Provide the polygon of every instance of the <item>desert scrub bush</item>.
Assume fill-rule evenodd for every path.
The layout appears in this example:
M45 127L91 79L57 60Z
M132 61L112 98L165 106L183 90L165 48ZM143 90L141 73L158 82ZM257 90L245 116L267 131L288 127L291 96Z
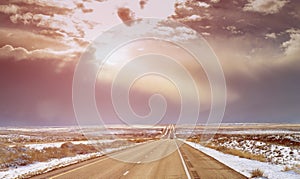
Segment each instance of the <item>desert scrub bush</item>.
M135 143L139 143L146 142L152 140L157 140L157 138L130 138L132 139L127 139L127 141Z
M293 169L293 168L288 166L285 166L282 171L285 171L283 172L288 171L294 170Z
M254 169L256 170L252 170L251 173L251 178L261 177L265 177L264 174L264 172L263 171L259 169Z
M15 167L31 164L35 162L45 162L51 159L58 159L66 157L70 157L75 156L79 154L84 154L97 152L96 148L90 145L80 144L76 144L76 145L70 142L65 142L67 143L62 144L62 146L58 148L56 147L48 147L41 150L34 149L22 146L17 146L11 147L5 146L1 146L0 151L0 170L5 170L12 167L17 168Z
M262 162L266 162L267 160L265 156L260 154L253 154L249 152L239 150L235 149L233 149L223 146L216 146L210 143L205 146L216 150L217 150L226 154L229 154L241 157L241 158L245 158L253 160L261 161Z
M97 150L94 146L90 145L80 144L76 144L76 145L71 142L67 142L61 145L61 149L63 150L63 154L69 156L67 155L78 154L85 154L90 153L97 152Z

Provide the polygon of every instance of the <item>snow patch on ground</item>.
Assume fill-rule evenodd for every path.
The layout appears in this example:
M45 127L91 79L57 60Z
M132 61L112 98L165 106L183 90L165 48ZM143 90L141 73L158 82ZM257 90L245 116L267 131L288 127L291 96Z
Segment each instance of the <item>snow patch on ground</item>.
M99 152L99 153L88 154L80 155L72 157L68 157L60 159L53 159L47 162L38 162L25 166L23 166L3 172L0 172L0 178L17 178L23 176L30 176L36 174L43 173L58 168L83 161L88 159L94 157L102 155L103 154Z
M28 177L39 174L43 173L59 168L73 164L96 157L101 156L104 154L110 153L116 151L124 149L133 146L121 146L123 147L104 149L103 151L95 153L78 155L73 157L67 157L59 159L52 159L46 162L37 162L29 165L23 166L18 167L13 169L8 169L10 170L0 172L0 178L2 179L21 178ZM138 145L140 144L135 144Z
M263 135L272 134L291 134L300 135L300 131L291 130L285 129L287 130L261 129L244 129L240 130L236 129L218 129L217 132L218 134L242 134L246 135L251 134ZM181 128L183 129L178 129L176 130L176 134L201 134L205 132L205 134L215 134L216 132L217 131L211 130L211 131L203 129L191 129Z
M49 143L33 144L27 144L24 146L32 149L41 150L45 148L52 147L58 147L56 148L62 147L60 146L66 142L52 142L54 143ZM117 141L117 140L112 139L114 140L94 140L78 141L72 141L72 143L76 145L77 144L94 145L100 144L103 143L111 143Z
M262 162L257 161L243 158L239 158L238 156L235 156L227 154L208 148L196 143L185 141L183 141L187 144L199 150L212 157L228 166L238 172L248 177L251 177L251 171L257 169L264 171L264 174L267 178L272 179L299 179L300 175L293 171L283 171L284 167L283 165L278 165Z
M239 150L248 152L254 154L258 155L259 154L263 155L267 158L269 162L276 164L283 164L291 167L291 166L300 164L300 150L298 149L294 149L290 147L272 144L266 144L268 143L253 140L237 141L233 139L234 140L223 142L225 143L217 143L221 146L225 147Z

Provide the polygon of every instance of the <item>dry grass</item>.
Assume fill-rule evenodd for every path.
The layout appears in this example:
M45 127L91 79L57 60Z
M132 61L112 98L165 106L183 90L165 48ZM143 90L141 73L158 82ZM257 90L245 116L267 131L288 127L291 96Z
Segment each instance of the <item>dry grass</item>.
M0 153L1 157L0 162L0 169L7 169L11 167L23 166L34 163L35 162L44 162L49 160L50 159L58 159L66 157L71 157L80 154L84 154L97 152L98 150L92 146L91 145L79 144L76 145L70 142L65 142L60 148L54 147L49 147L45 148L42 150L31 149L23 146L7 147L2 146L0 149Z
M285 172L289 171L293 171L299 174L300 174L300 165L298 164L291 167L287 166L284 167L282 171Z
M264 177L264 172L263 171L259 169L254 169L256 170L251 171L251 178L260 177Z
M284 171L284 172L293 170L293 168L291 167L285 166L282 171Z
M132 139L127 139L129 142L138 143L146 142L152 140L157 140L160 138L130 138Z
M263 155L257 155L247 152L235 149L228 148L223 146L217 146L213 145L210 143L205 146L216 150L217 150L226 154L230 154L232 155L239 156L239 157L248 159L255 160L263 162L266 162L267 160L265 156Z
M297 135L298 134L241 134L222 134L218 133L214 135L213 140L217 141L220 143L222 143L227 142L233 139L237 140L238 142L244 140L252 140L260 142L263 142L267 144L271 144L284 146L296 148L300 148L300 142L296 140L291 139ZM199 142L200 139L205 136L198 134L193 136L192 136L187 140L194 142Z

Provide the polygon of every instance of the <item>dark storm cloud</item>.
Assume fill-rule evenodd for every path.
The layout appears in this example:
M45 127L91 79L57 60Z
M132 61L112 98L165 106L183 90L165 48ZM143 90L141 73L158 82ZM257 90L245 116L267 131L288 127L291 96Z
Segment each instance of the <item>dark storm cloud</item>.
M35 34L39 34L59 40L67 42L68 41L73 41L77 42L79 46L86 44L83 39L86 35L84 30L86 26L93 28L95 24L86 20L82 20L75 16L80 13L84 14L88 14L94 11L87 7L83 2L79 1L62 1L58 2L46 1L17 0L11 0L9 1L5 1L0 3L0 17L1 23L0 27L11 28L26 31L34 32Z
M300 92L300 1L296 0L241 0L235 1L213 0L190 0L175 4L175 12L170 18L186 24L203 35L215 51L223 67L227 83L228 93L228 102L224 122L300 122ZM0 125L51 125L72 124L76 123L72 107L72 80L76 62L79 56L79 51L71 45L76 44L80 47L85 47L89 42L85 40L86 32L83 27L93 28L96 24L75 18L74 13L89 14L93 11L86 6L87 1L55 1L9 0L0 2L0 100ZM108 85L99 86L98 97L102 103L98 104L100 110L112 110L112 105L106 102L110 96L106 94ZM135 19L134 12L129 8L123 7L118 9L117 14L120 19L129 26L131 21ZM186 29L175 29L172 39L182 40L189 37ZM136 93L140 105L135 107L143 109L142 114L147 113L145 94ZM147 0L139 0L137 5L142 9L146 4ZM170 116L178 114L168 111ZM107 120L112 117L105 113ZM163 33L165 29L158 29ZM174 105L173 110L179 107Z
M1 86L0 91L0 125L52 125L75 124L71 98L72 90L72 81L75 65L80 55L81 49L74 46L70 46L69 42L73 40L78 44L83 42L79 39L84 35L79 31L82 21L70 28L64 23L69 20L66 15L71 14L73 10L66 7L62 4L61 6L41 1L13 0L11 1L1 1L0 6L0 79Z
M300 4L300 1L251 0L247 1L221 1L213 3L209 1L205 1L209 6L201 6L197 5L198 1L187 1L176 5L176 11L172 18L181 21L204 35L218 56L223 67L228 87L228 93L235 93L235 99L227 103L227 112L226 110L224 121L229 122L292 122L296 123L300 121L299 117L300 99L299 91L300 87L300 28L298 12Z
M1 56L0 61L0 81L1 85L0 92L0 97L1 101L0 106L0 117L1 125L52 125L75 124L72 106L72 88L73 68L75 64L70 65L60 73L56 73L57 65L62 62L59 60L48 59L38 60L27 60L17 61L7 58L3 59Z
M206 1L209 5L208 9L202 6L195 5L195 1L187 1L184 3L179 3L175 6L177 7L175 13L176 14L171 17L182 22L188 25L193 28L199 32L207 32L216 36L223 35L227 37L246 34L253 34L256 38L264 37L266 33L273 33L271 32L279 33L284 31L292 27L296 28L300 28L299 19L292 15L298 13L300 2L298 1L292 1L284 5L277 13L266 15L260 12L254 12L244 11L243 9L249 1L221 1L217 3L210 3L210 1ZM199 16L197 23L193 20L189 20L189 17L195 16L195 15ZM227 29L231 27L235 27L236 31L241 31L238 34L232 33L233 31Z
M289 2L290 1L284 0L248 0L248 3L244 6L243 10L245 11L249 11L258 12L265 14L273 14L277 13L283 8L285 4Z

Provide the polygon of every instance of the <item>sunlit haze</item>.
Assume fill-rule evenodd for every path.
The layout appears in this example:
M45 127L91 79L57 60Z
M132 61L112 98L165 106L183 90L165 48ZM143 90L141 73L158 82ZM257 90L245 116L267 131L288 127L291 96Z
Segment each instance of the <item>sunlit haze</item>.
M202 36L213 50L221 65L226 82L227 96L226 107L223 122L234 123L300 123L300 109L300 1L296 0L243 0L239 1L209 0L198 1L194 0L147 0L143 1L135 0L34 0L8 0L0 2L0 126L45 125L73 125L77 124L72 102L72 87L74 71L78 62L88 46L102 33L119 24L124 23L130 28L129 21L145 18L154 18L174 21L184 24L189 28L164 27L158 28L156 32L174 41L187 41L196 37L195 32ZM128 62L145 58L158 57L154 56L142 56L146 54L161 54L165 56L160 59L175 58L189 73L193 78L199 94L199 99L191 95L189 101L201 100L201 105L198 122L205 123L210 110L211 100L211 90L205 69L196 63L193 56L181 48L163 41L149 39L132 42L117 49L107 60L95 83L95 91L97 106L100 111L104 111L103 118L107 124L119 124L118 116L114 113L108 86L112 83L119 70ZM175 123L180 111L180 95L175 85L165 77L153 74L139 79L131 86L130 98L131 106L137 115L145 115L149 113L148 101L152 94L159 94L165 97L168 106L162 124ZM149 69L152 66L132 66L128 74ZM174 77L184 86L188 82L178 73ZM119 83L119 89L123 90L124 84ZM158 64L154 61L152 67ZM160 67L168 69L167 65ZM91 119L86 119L88 124Z

